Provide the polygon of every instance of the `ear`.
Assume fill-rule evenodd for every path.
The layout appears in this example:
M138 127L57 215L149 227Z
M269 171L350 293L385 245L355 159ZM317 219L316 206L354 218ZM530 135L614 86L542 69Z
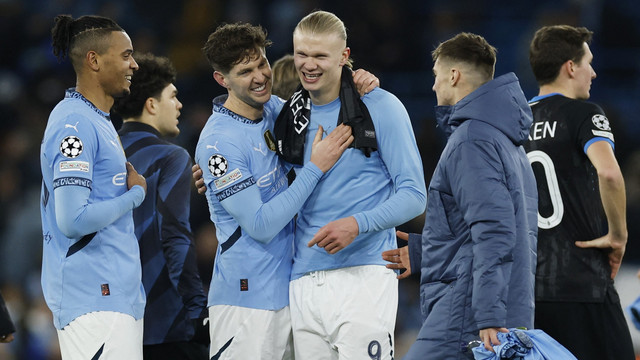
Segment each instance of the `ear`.
M462 75L459 69L455 68L451 68L450 73L450 83L452 87L456 86L460 80Z
M351 51L349 47L344 47L346 48L342 50L341 57L340 65L343 66L347 63L350 57L350 53Z
M575 74L575 70L577 65L571 60L567 60L562 66L562 67L566 72L569 78L574 78Z
M100 68L99 55L94 51L88 51L85 56L85 60L90 69L94 71L98 71Z
M213 77L219 85L220 85L225 88L229 88L228 87L226 83L224 74L218 71L214 71L213 76Z
M148 112L148 113L152 115L156 115L157 111L157 102L155 98L151 97L148 97L144 104L144 110Z

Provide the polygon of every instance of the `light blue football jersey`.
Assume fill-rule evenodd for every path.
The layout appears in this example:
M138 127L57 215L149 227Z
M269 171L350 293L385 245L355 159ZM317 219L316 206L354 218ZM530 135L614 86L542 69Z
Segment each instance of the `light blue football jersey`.
M141 280L141 270L138 243L134 233L132 209L144 200L144 190L138 185L127 191L125 156L117 134L107 114L101 111L80 94L70 89L63 100L56 106L50 115L41 145L41 168L43 179L41 205L43 233L43 248L42 285L45 299L53 314L55 328L61 329L78 316L95 311L114 311L128 314L137 319L142 318L145 302L145 297ZM90 221L79 221L73 225L76 236L68 237L59 229L56 213L56 201L64 201L56 198L56 189L70 190L69 194L90 191L87 204L81 207L83 214L76 219L93 219ZM58 217L76 218L76 214L65 213L65 204L57 204L60 211ZM77 211L76 206L69 203L68 212Z
M265 105L262 119L252 121L237 114L220 105L214 104L213 113L202 130L196 150L196 162L200 165L207 188L206 194L211 220L215 225L218 244L209 293L209 306L221 304L268 310L278 310L289 304L288 290L292 260L293 218L311 192L322 175L321 171L312 163L302 169L292 186L288 188L287 169L276 154L273 133L273 125L282 105L282 100L273 96Z

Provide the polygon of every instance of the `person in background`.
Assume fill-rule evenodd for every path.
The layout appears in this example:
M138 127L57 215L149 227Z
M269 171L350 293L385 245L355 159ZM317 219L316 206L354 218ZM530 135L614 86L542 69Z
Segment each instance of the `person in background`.
M42 178L41 207L43 243L42 286L45 299L52 313L63 359L142 359L143 316L145 303L145 295L141 279L140 252L134 230L132 210L143 202L146 192L146 181L127 160L109 114L115 98L129 95L132 75L138 66L133 56L133 47L127 33L111 19L97 16L83 16L75 19L67 15L58 15L52 30L53 52L59 59L69 58L76 73L76 87L67 90L64 99L59 102L50 114L42 141L40 154Z
M531 112L515 74L509 73L494 79L496 49L481 36L470 33L460 33L441 44L432 52L434 80L433 89L437 96L436 120L448 139L429 186L425 224L421 241L418 235L412 236L407 247L383 253L383 258L392 262L387 267L407 270L399 277L406 277L412 273L420 273L423 326L404 359L465 359L472 357L468 345L479 338L487 350L493 351L493 345L500 344L497 334L518 327L533 328L534 277L536 264L537 198L535 179L522 144L526 141L532 120Z
M287 54L275 61L272 67L273 79L273 86L272 93L277 96L287 101L300 86L300 81L295 67L293 55Z
M626 200L624 179L614 153L614 138L611 124L600 106L589 101L591 84L596 74L591 64L594 57L589 46L593 33L585 28L566 25L544 26L536 32L530 44L529 60L539 86L539 95L530 100L534 121L525 147L536 177L539 196L538 226L539 230L536 282L535 326L551 335L581 360L600 359L630 360L635 358L632 341L614 284L614 280L623 258L628 237L626 217Z
M208 359L207 346L209 342L206 303L202 282L198 273L191 229L189 221L191 180L191 159L186 150L164 139L179 135L178 120L183 105L178 99L178 90L175 86L176 71L168 58L143 54L135 56L140 69L134 73L129 95L115 100L113 111L123 117L123 125L118 132L127 158L146 179L148 194L142 204L133 211L136 236L139 242L144 286L147 299L144 318L143 355L145 359Z

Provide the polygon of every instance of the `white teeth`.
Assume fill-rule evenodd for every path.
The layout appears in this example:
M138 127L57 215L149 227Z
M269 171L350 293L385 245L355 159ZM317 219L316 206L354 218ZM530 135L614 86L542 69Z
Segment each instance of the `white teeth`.
M267 85L263 85L257 88L254 88L253 91L259 92L264 90L266 86Z
M305 74L305 77L308 78L312 79L316 78L320 76L319 74Z
M131 81L132 80L132 76L130 75L126 75L125 78L126 80Z

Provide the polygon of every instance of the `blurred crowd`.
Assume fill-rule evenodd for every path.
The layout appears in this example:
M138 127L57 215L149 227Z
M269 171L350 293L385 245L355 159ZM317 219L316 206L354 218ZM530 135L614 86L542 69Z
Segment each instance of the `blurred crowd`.
M356 68L365 68L378 76L383 87L398 96L410 114L422 156L426 182L430 179L444 142L443 135L436 129L432 114L435 101L430 53L438 43L461 31L471 31L482 35L498 49L497 75L512 71L516 72L529 99L538 93L528 62L528 42L539 26L560 23L587 27L595 32L592 48L595 57L593 66L598 76L592 84L591 99L602 105L612 122L616 139L616 154L621 165L627 186L629 239L625 264L640 263L640 148L636 139L640 136L640 123L635 119L640 112L640 7L635 0L542 0L535 2L452 0L355 0L351 1L291 0L184 0L180 1L102 0L0 0L0 199L0 287L18 329L14 343L0 346L0 359L58 359L57 343L50 313L41 295L40 270L42 241L39 206L41 179L39 167L39 146L49 113L75 80L70 63L59 64L51 52L50 31L56 14L97 14L115 19L131 36L136 52L149 52L170 57L178 71L179 97L184 106L180 120L181 134L175 141L193 154L199 133L211 112L211 100L224 90L213 81L211 70L200 50L207 37L219 24L244 21L265 26L274 45L267 51L270 62L292 50L291 32L299 19L316 8L331 11L345 21ZM191 217L202 278L208 288L216 245L215 233L204 198L193 191ZM401 290L396 340L401 348L405 337L410 344L420 326L418 278L400 281ZM405 231L420 232L424 221L422 215L403 227ZM117 129L120 119L113 117Z

